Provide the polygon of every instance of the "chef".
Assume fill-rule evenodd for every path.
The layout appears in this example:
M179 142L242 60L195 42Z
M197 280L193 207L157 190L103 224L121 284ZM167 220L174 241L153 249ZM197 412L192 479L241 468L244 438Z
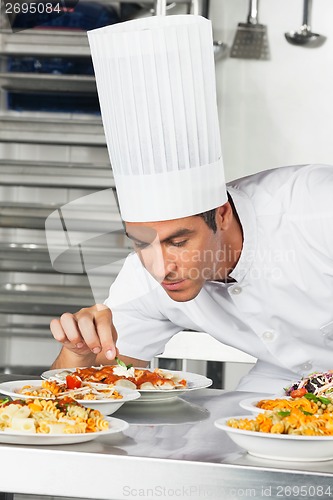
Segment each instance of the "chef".
M75 314L66 313L51 322L52 335L63 347L52 368L110 364L118 354L125 362L145 367L154 356L163 352L165 345L174 334L184 329L205 331L220 341L249 353L258 359L256 365L240 383L239 389L273 393L312 371L332 369L333 323L333 167L325 165L292 166L269 170L225 184L217 112L212 32L210 21L199 16L181 15L145 18L102 28L88 32L107 144L114 175L121 214L127 235L133 243L134 248L112 286L105 303L82 309Z

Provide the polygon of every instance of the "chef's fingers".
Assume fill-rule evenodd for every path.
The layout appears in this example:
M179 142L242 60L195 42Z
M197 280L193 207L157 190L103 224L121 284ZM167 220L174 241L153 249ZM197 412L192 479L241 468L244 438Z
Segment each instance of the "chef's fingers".
M81 309L79 312L74 314L74 320L76 324L76 328L78 333L77 337L74 336L74 330L75 329L71 328L71 332L73 336L69 338L71 342L76 342L78 348L82 343L86 345L90 350L90 351L96 355L100 353L102 349L100 341L98 334L96 330L95 321L95 315L99 313L97 312L94 305L93 307ZM64 319L67 321L67 318Z
M52 319L50 323L50 328L53 336L58 342L63 343L68 343L70 342L64 329L60 319ZM65 313L68 314L70 313Z
M65 313L58 319L52 319L50 326L54 338L63 344L68 348L79 353L85 354L87 349L96 355L103 352L107 359L112 360L118 355L118 351L115 345L117 338L117 333L112 323L112 315L110 309L105 305L97 304L91 307L84 308L74 314L69 313Z
M95 326L100 340L102 351L107 359L112 360L119 354L116 346L116 342L118 337L117 332L113 324L112 319L112 314L109 308L105 308L98 311L95 316Z
M77 314L65 313L60 317L60 323L68 341L73 347L82 348L85 344L84 340L84 336L80 330L77 320L76 315Z

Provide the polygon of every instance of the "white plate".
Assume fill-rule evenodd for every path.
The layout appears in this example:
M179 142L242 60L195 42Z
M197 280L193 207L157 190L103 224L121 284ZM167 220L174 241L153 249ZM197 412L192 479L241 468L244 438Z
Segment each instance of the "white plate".
M230 427L225 423L231 418L237 419L244 418L255 419L254 415L232 416L216 420L214 424L218 428L226 432L231 439L239 446L244 449L251 455L262 458L278 460L305 462L324 461L333 459L333 436L307 436L274 434L268 433L243 430Z
M93 440L99 437L102 437L121 432L128 428L129 424L123 420L111 417L106 417L106 419L109 423L109 429L102 431L83 434L30 434L22 432L8 432L0 431L0 443L7 444L34 445L52 445L73 444L85 442Z
M121 399L111 399L89 400L81 400L77 399L75 400L87 408L92 408L100 411L104 415L111 415L121 407L125 403L140 398L140 392L138 391L122 387L117 387L117 391L124 397ZM35 387L40 387L42 380L34 380L22 380L5 382L0 384L0 393L9 396L13 399L55 399L53 398L30 396L17 393L24 386L29 385Z
M259 401L269 399L283 399L290 400L291 398L287 396L280 396L269 394L263 394L255 397L247 398L241 401L240 401L239 405L244 409L249 411L253 413L262 413L266 411L265 409L260 408L256 406Z
M141 395L140 402L145 401L145 402L162 401L173 399L187 392L208 387L212 385L212 380L202 375L186 372L169 370L165 369L164 372L174 374L186 380L189 386L185 388L164 390L161 389L157 390L139 390ZM49 370L42 373L41 377L45 379L54 378L63 381L66 377L65 375L59 377L59 375L65 372L70 373L76 370L75 368L71 368L67 369L61 369Z

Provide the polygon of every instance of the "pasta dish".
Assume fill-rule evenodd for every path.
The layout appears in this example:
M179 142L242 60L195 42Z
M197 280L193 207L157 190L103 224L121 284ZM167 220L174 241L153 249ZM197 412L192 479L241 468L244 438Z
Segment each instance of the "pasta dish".
M333 405L329 399L322 397L318 397L313 394L308 393L303 397L292 399L264 399L258 402L256 406L266 411L257 415L254 419L248 418L231 418L227 421L227 425L234 428L250 431L277 434L287 434L311 436L333 436Z
M173 373L159 369L151 371L147 369L135 368L131 366L113 365L106 365L106 366L82 368L77 368L69 374L77 380L77 384L92 383L106 384L127 387L136 390L171 390L187 388L187 381Z
M58 398L59 399L67 396L77 400L95 400L106 399L119 400L123 398L123 395L118 392L113 386L106 385L103 387L95 387L91 384L87 383L80 383L80 387L72 388L68 386L72 384L59 382L55 380L42 380L40 386L30 385L26 385L15 391L23 396L30 396L36 398L54 399Z
M288 399L267 399L261 400L255 405L259 408L265 410L277 410L288 411L294 408L300 409L304 412L312 414L330 413L333 412L333 406L332 402L328 399L323 397L317 397L312 394L306 394L304 397L293 399L292 398Z
M8 401L0 406L0 431L5 432L20 432L32 434L77 434L97 432L109 429L109 423L98 410L93 410L89 408L85 408L71 398L66 398L56 401L39 399Z
M260 413L253 419L248 418L236 419L232 418L227 421L227 425L234 428L251 431L278 434L287 434L311 436L333 436L333 415L330 413L307 415L298 408L294 408L288 411L275 410L271 412Z

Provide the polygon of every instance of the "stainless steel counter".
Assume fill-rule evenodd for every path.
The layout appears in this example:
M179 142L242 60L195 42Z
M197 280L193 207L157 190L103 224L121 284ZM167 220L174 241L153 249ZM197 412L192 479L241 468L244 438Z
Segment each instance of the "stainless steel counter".
M1 477L1 491L43 495L68 496L93 499L162 498L200 499L205 498L220 500L248 497L255 498L330 498L333 494L333 461L300 463L258 459L250 456L232 442L224 432L214 427L214 421L219 417L246 413L238 404L240 400L252 394L206 389L189 393L180 399L152 403L142 402L127 403L112 416L129 421L130 426L124 433L101 438L91 442L73 445L31 447L11 445L0 445ZM14 377L2 375L0 381Z

